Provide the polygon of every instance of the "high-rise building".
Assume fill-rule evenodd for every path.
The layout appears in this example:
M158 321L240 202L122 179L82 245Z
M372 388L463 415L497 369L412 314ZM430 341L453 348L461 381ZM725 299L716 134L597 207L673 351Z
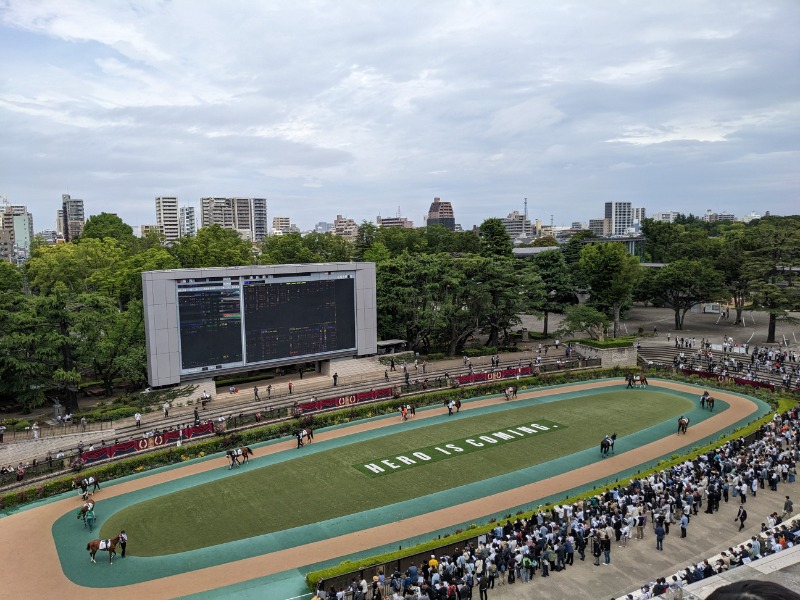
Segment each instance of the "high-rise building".
M188 237L195 236L197 232L197 223L195 213L195 208L192 206L184 206L179 208L179 223L180 237Z
M426 222L426 226L441 225L450 230L455 230L455 219L451 202L442 202L437 196L431 204L427 215Z
M81 235L85 223L84 202L80 199L72 199L69 194L62 194L62 206L61 219L62 232L66 242L74 241Z
M314 228L314 233L326 233L332 231L333 227L333 223L323 222L318 222Z
M534 235L531 221L525 217L525 215L515 210L506 217L501 220L505 228L512 240L522 238L533 237Z
M243 238L253 241L260 241L266 234L268 225L267 216L267 201L263 198L209 198L201 198L201 227L207 227L215 224L225 228L237 230Z
M267 237L269 232L268 209L267 198L252 198L252 211L253 233L253 241L262 241Z
M292 230L292 226L290 217L273 217L272 222L272 229L277 232L284 233L288 233Z
M646 208L633 208L633 221L641 224L645 220L646 216Z
M333 228L333 234L352 239L358 235L358 226L355 220L346 218L341 215L337 215Z
M169 242L179 239L180 235L179 206L177 197L162 197L155 198L156 216L156 222L164 236L166 241Z
M629 229L633 228L633 208L631 202L605 202L605 213L604 218L611 219L610 224L611 236L623 236L627 234Z

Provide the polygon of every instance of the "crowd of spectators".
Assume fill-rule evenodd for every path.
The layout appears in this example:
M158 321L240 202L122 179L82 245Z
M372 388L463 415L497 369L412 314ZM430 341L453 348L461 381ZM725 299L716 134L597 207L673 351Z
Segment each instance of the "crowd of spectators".
M529 519L521 518L498 525L484 543L469 545L450 556L433 557L401 573L394 573L387 579L382 572L375 575L372 582L353 580L349 589L319 589L316 595L325 600L390 598L394 600L438 600L448 598L463 600L476 594L482 600L496 587L514 584L529 585L538 577L559 576L584 562L587 568L599 568L611 564L613 548L626 546L629 540L653 536L657 550L663 550L664 537L679 530L682 538L690 536L691 522L697 518L716 518L721 503L734 503L746 511L748 497L768 488L773 493L795 481L800 435L798 407L783 414L775 414L750 443L740 437L705 454L570 505L557 505L546 511L541 506ZM784 508L782 515L775 512L763 520L762 533L736 548L730 548L716 562L705 561L669 578L662 578L643 587L639 597L665 594L669 590L778 551L796 543L799 525L786 526L784 521L792 516L793 505L789 495L776 496Z

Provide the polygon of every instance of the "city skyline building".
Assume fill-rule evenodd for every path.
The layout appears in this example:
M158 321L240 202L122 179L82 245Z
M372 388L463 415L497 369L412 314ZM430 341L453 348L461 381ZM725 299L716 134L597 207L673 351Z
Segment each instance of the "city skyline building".
M427 226L437 225L441 225L452 231L456 229L456 225L453 208L451 202L442 202L439 197L435 197L429 208L425 222Z
M207 227L215 224L227 229L237 230L243 238L252 241L262 241L267 234L268 229L267 200L263 198L242 198L232 197L228 198L210 197L201 198L201 227Z
M333 234L341 236L350 239L354 239L358 233L358 226L355 220L346 218L341 215L337 215L333 225Z
M414 227L413 222L405 217L402 217L398 214L397 216L389 217L381 217L379 214L376 218L376 223L379 227L388 228L392 228L390 227L413 229Z
M82 233L85 222L84 200L72 198L69 194L62 194L61 223L62 233L66 242L72 241L78 238Z
M197 231L197 222L195 212L195 207L189 205L180 207L179 212L179 223L180 237L191 237L196 235Z
M610 219L610 233L607 235L616 236L625 236L633 226L634 216L632 203L623 201L605 202L605 210L604 219Z
M505 228L512 240L533 237L533 229L531 221L527 218L525 214L515 210L506 217L501 220Z
M180 227L178 198L173 196L160 196L155 199L156 217L156 223L167 242L171 242L180 238Z

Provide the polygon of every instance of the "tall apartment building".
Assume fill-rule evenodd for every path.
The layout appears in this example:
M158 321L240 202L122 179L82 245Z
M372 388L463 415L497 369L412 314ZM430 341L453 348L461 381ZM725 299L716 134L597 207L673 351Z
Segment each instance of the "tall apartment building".
M631 202L605 202L605 213L604 217L611 220L610 222L611 236L623 236L627 234L628 230L633 227L634 215L632 204Z
M355 220L346 218L341 215L337 215L335 222L334 220L333 234L352 239L356 237L358 233L358 226Z
M455 230L455 221L453 208L451 202L442 202L437 196L431 204L427 215L426 222L426 226L441 225L452 231Z
M638 223L642 223L646 217L646 208L633 208L633 221Z
M185 206L179 208L179 225L180 237L188 237L195 236L197 232L197 223L195 213L195 208L191 206Z
M260 241L266 234L268 228L267 213L267 201L263 198L208 198L201 198L201 226L206 227L217 224L224 228L237 230L243 238L253 241Z
M61 225L61 231L66 242L72 241L78 238L82 233L85 222L84 202L80 199L74 199L68 194L62 194Z
M515 210L506 217L501 220L505 228L512 240L515 239L527 237L532 237L534 236L532 225L530 220L526 218L524 214Z
M266 198L252 198L252 207L253 241L262 241L269 235L268 218L268 207Z
M156 222L164 236L167 242L173 241L179 239L180 235L179 206L177 197L162 197L155 198L156 216Z
M272 229L277 232L284 233L288 233L292 230L292 226L290 217L273 217L272 224Z

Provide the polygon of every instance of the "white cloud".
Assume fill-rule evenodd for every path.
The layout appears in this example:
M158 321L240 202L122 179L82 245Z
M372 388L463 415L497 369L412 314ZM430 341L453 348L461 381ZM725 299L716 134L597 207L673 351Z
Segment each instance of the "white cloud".
M121 215L133 224L153 221L153 198L167 189L189 203L206 194L266 195L274 209L306 227L345 212L357 220L392 211L399 203L417 223L435 195L453 202L458 220L466 227L519 208L522 197L541 199L531 208L565 223L597 216L605 199L629 197L651 209L689 211L709 194L726 200L725 210L743 213L766 206L776 213L795 211L796 169L786 157L797 146L800 83L792 74L800 48L795 30L800 4L746 0L735 4L690 0L666 4L489 2L485 0L389 3L290 1L103 0L0 0L0 110L5 144L0 149L0 179L10 200L29 204L43 228L62 192L85 198L89 213L102 210L104 198L118 198ZM753 182L770 182L766 199Z

